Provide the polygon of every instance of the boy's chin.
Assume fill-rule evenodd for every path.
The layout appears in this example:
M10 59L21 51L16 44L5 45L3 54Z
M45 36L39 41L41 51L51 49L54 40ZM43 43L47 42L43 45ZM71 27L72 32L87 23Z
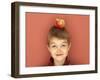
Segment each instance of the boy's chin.
M54 60L59 61L65 60L65 58L63 57L59 57Z

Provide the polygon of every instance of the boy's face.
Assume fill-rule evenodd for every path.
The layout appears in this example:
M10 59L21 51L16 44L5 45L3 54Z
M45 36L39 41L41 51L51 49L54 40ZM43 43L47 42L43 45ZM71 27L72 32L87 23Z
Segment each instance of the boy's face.
M68 43L66 39L61 39L54 37L50 39L48 50L49 50L53 59L57 61L60 61L66 58L68 54L68 52L70 48L70 45L69 47Z

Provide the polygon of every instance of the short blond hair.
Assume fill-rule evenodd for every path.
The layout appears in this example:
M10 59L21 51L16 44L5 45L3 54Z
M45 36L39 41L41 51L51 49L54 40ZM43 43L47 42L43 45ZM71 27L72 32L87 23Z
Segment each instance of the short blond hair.
M61 39L65 39L69 42L67 43L70 44L70 37L68 31L64 28L66 27L60 28L58 28L54 26L49 30L48 37L48 44L49 46L50 39L54 37Z

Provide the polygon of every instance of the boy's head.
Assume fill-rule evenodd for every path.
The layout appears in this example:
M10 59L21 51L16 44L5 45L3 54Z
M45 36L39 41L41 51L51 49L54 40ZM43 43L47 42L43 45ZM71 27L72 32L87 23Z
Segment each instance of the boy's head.
M70 48L71 44L69 35L66 29L65 28L65 27L60 28L55 26L53 26L50 30L48 34L48 49L51 54L52 58L57 61L59 61L65 59L66 59L66 58L68 54L68 52Z
M69 34L65 28L58 28L54 26L49 30L48 37L48 47L50 45L50 41L52 38L56 38L60 39L67 40L68 46L70 43L70 39Z

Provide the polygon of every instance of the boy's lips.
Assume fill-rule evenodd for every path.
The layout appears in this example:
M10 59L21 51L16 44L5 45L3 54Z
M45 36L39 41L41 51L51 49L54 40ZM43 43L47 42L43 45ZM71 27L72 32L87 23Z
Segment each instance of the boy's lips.
M62 56L64 54L56 54L56 56Z

